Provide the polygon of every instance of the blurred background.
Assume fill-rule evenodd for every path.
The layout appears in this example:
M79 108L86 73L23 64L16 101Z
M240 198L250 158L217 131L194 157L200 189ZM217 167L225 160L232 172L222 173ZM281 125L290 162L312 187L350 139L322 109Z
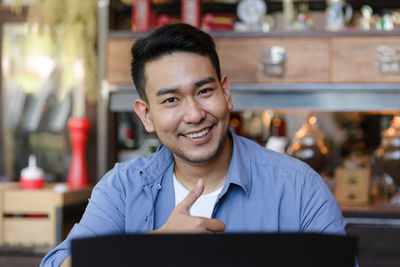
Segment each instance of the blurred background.
M304 161L319 172L337 199L349 224L348 232L359 237L360 266L400 266L398 243L400 236L400 197L396 196L400 176L400 2L395 0L310 0L306 1L288 0L162 1L120 0L4 0L0 2L0 182L0 266L35 266L46 252L66 236L73 223L79 221L93 185L117 162L148 155L158 147L159 141L156 135L146 133L133 110L133 102L138 96L130 77L130 48L135 41L157 27L180 22L189 23L208 32L214 37L221 61L222 73L231 79L234 110L231 115L231 128L240 135L248 137L261 145ZM20 189L19 180L31 154L43 174L44 188L33 191ZM71 138L72 132L68 122L77 118L88 123L85 130L86 141L79 149ZM80 188L71 188L70 176L82 181ZM78 162L81 172L73 172L72 162ZM33 199L43 201L29 206Z

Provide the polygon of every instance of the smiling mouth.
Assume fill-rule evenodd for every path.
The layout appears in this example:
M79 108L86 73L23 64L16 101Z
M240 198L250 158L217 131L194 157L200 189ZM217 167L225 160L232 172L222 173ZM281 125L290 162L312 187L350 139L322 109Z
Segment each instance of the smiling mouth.
M210 128L207 128L203 130L196 133L185 134L186 137L189 138L193 139L196 138L200 138L208 134L210 130Z

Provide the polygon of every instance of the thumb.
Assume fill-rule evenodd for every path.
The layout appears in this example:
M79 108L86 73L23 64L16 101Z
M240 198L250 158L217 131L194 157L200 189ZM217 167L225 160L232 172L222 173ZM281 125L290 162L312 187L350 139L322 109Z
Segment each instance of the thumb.
M203 179L199 179L196 188L195 188L189 192L189 193L179 204L180 207L186 211L189 212L189 211L191 207L198 198L200 197L204 190L204 183Z

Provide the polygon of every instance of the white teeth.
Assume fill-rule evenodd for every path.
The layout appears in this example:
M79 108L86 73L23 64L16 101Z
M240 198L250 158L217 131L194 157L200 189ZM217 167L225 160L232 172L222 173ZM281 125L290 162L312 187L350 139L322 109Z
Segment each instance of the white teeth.
M209 132L209 131L208 127L207 129L205 129L197 133L187 134L186 137L191 138L197 138L201 137L205 135Z

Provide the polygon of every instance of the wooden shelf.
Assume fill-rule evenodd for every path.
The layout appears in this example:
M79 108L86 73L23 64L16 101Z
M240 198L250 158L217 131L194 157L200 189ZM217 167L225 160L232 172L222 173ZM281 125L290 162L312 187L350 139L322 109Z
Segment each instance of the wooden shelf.
M22 14L17 14L11 11L9 7L4 5L0 4L0 25L3 23L8 22L6 23L13 22L20 22L25 21L27 14L27 7L23 7L21 13Z
M340 31L318 31L314 30L306 31L276 31L278 30L267 32L247 32L225 31L217 31L209 32L213 38L281 38L297 38L302 37L306 38L313 37L319 38L340 37L369 37L392 36L400 36L400 28L396 28L395 30L389 31L383 31L373 30L365 31L357 29L348 29ZM149 32L135 32L128 30L123 30L119 31L110 31L109 36L112 39L135 39L143 37L149 34Z

